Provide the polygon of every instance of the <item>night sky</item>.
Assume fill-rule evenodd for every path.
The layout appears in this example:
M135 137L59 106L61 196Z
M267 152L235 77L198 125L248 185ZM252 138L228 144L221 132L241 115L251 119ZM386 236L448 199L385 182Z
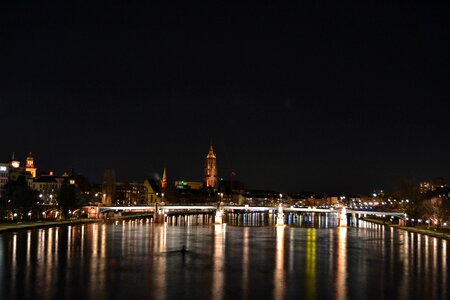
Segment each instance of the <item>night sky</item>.
M119 180L141 181L167 169L169 180L201 180L205 158L211 140L217 153L220 176L229 179L230 169L249 189L272 189L280 191L320 191L330 193L370 193L375 187L388 189L401 178L423 180L438 177L450 178L450 134L448 101L450 94L450 1L406 1L369 1L352 6L341 1L299 1L290 5L267 1L246 4L241 1L208 1L204 3L188 1L111 1L101 4L60 1L8 1L0 7L0 129L3 137L0 146L0 162L8 162L13 151L23 160L31 150L39 170L53 170L59 174L73 167L94 182L101 182L105 168L115 168Z

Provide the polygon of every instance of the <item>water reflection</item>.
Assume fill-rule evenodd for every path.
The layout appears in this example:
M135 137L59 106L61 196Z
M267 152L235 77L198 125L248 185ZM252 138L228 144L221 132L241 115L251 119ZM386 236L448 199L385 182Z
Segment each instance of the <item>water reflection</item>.
M365 296L375 299L389 298L396 299L424 298L429 299L448 299L449 274L448 261L448 241L380 226L367 225L362 222L360 228L315 229L285 226L273 227L238 227L226 225L194 225L187 217L185 225L154 224L146 221L120 222L113 224L94 224L35 230L0 234L0 299L168 299L196 298L200 299L257 298L290 299L299 297L309 299L358 299ZM184 256L178 251L181 245L187 245L190 252Z
M316 299L316 275L317 277L316 270L316 246L317 248L316 241L316 228L307 228L307 244L306 265L306 295L307 299Z
M286 286L285 283L285 273L284 269L285 257L284 249L285 241L285 226L276 226L276 251L275 255L276 261L275 265L274 284L274 299L284 299L285 297Z
M166 222L162 225L155 226L155 231L154 229L155 237L154 241L155 243L155 247L153 251L154 253L158 253L161 255L155 255L154 266L156 272L152 272L154 277L152 290L154 299L166 299L166 262L165 258L162 254L166 252L167 226Z
M442 277L441 284L439 285L444 285L448 286L448 279L447 262L448 264L447 255L447 245L448 241L446 240L442 240L441 253L441 268L442 266L441 273L441 279ZM443 294L443 299L448 299L449 295L447 294L447 290L445 290Z
M225 254L224 250L225 246L226 224L222 225L214 225L214 242L213 263L213 267L212 288L211 292L212 292L211 298L215 300L223 299L224 272L224 264Z
M347 286L346 282L347 274L347 231L348 229L344 227L340 227L338 230L337 263L336 286L336 299L342 300L347 298Z
M249 232L250 228L246 227L243 230L243 245L242 266L242 283L243 291L242 296L243 300L248 298L248 293L249 271L249 241Z
M337 214L331 213L296 213L290 212L285 214L285 224L292 226L301 227L323 228L336 227L338 222ZM276 218L273 212L235 212L237 213L228 212L226 215L226 223L237 226L272 226L276 225Z

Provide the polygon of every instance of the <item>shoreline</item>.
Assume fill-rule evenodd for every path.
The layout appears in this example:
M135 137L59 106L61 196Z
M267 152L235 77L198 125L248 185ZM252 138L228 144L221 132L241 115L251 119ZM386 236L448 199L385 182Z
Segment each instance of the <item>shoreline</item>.
M86 219L88 218L80 219L67 220L37 221L30 221L11 223L0 223L0 234L8 232L13 232L43 228L54 227L60 227L70 225L75 225L95 223L104 223L110 221L133 219L147 218L153 215L151 214L146 214L142 215L132 215L118 216L109 218L95 219Z
M364 218L366 219L361 219L361 220L372 223L396 228L400 230L406 231L414 233L417 233L429 236L443 239L450 240L450 231L449 233L438 231L435 229L429 229L420 227L400 226L396 224L392 224L392 223L376 219Z

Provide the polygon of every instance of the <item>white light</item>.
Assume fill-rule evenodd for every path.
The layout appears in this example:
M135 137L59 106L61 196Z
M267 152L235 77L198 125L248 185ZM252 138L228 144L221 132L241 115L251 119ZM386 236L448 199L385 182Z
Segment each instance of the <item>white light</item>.
M30 213L29 211L28 216L31 216L31 212Z
M0 166L0 171L6 171L7 170L5 166Z
M17 215L17 213L14 213L13 216L16 217Z

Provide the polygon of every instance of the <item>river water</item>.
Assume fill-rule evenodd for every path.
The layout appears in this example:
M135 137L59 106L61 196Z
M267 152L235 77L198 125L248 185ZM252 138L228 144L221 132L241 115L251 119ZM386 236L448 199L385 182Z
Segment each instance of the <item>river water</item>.
M449 245L448 241L377 225L360 222L358 228L314 227L307 228L295 226L257 226L178 223L155 224L146 219L111 223L98 223L0 234L0 299L228 299L449 299ZM184 245L188 252L179 251Z

